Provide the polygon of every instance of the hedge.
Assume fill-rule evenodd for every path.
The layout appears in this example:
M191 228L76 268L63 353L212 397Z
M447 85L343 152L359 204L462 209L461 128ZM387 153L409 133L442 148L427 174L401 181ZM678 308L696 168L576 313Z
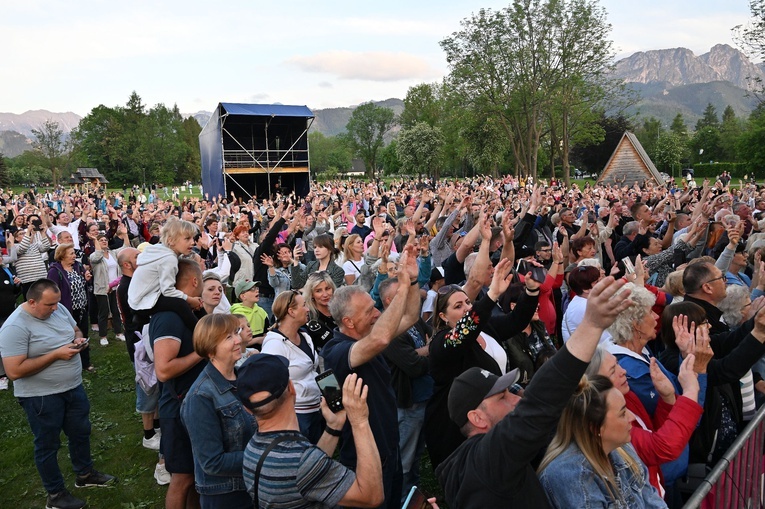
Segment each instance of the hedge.
M726 170L733 178L742 178L752 172L746 163L740 163L720 162L718 163L698 163L693 165L694 173L694 177L700 178L707 177L714 180Z

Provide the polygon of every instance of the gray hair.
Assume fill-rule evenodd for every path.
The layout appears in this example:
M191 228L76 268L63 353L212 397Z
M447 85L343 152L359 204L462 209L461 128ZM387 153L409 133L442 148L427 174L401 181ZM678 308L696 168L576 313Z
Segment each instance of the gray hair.
M644 318L656 301L656 296L644 288L635 286L634 283L626 283L617 293L617 295L627 290L632 290L628 300L635 303L619 314L614 322L607 330L611 334L613 342L618 345L623 345L634 337L634 324Z
M623 235L625 236L629 236L637 233L639 229L639 225L638 221L631 221L627 223L626 223L623 228Z
M393 287L399 283L397 277L389 277L381 282L378 287L378 293L382 302L383 302L383 307L386 307L385 304L386 299L388 298L394 289Z
M463 268L466 278L469 278L470 273L479 254L474 252L467 255L463 263Z
M723 313L722 318L727 325L732 328L740 324L743 318L743 308L746 303L751 301L751 297L749 288L739 285L728 285L726 296L717 306Z
M352 308L352 302L355 296L360 294L369 295L368 292L358 286L353 285L351 286L343 286L335 291L329 305L330 313L336 324L340 325L344 317L349 316L348 313Z

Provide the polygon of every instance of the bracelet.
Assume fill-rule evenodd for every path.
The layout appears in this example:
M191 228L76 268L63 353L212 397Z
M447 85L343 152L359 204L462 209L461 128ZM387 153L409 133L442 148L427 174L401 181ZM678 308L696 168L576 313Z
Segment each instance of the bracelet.
M330 428L327 424L324 429L325 432L332 436L337 437L341 437L342 435L342 430L337 430Z
M418 284L418 280L414 280L410 282L410 286L414 286Z
M532 290L527 287L526 286L526 291L527 295L532 296L536 296L540 293L540 289Z

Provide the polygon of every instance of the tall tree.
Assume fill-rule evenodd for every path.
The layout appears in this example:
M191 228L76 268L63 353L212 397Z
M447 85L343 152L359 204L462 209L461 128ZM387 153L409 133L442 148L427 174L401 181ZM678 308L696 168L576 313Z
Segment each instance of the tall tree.
M747 163L750 171L760 172L765 166L765 103L761 102L755 110L751 113L747 123L747 127L742 133L738 142L737 150L741 161ZM761 176L761 173L757 173L757 177Z
M327 136L320 132L316 131L312 131L309 135L309 139L310 153L309 152L311 170L315 173L323 173L329 171L344 173L350 170L352 163L351 152L344 140L340 137Z
M765 0L749 0L750 10L752 17L748 23L733 27L734 37L738 43L744 50L752 61L761 61L765 59ZM750 82L750 88L755 96L761 103L765 102L765 85L760 77L746 77Z
M383 145L383 137L396 123L394 112L390 109L377 106L370 102L361 105L354 109L346 126L347 136L352 148L357 156L361 158L366 167L367 177L373 178L377 169L377 161L378 153Z
M416 174L420 176L426 174L437 178L440 164L441 150L445 141L440 128L432 126L425 122L417 122L413 126L404 129L398 134L396 153L401 165L401 171L410 174Z
M715 128L719 127L720 123L717 113L716 108L709 102L703 113L702 118L698 120L696 126L695 130L698 131L706 127L711 127Z
M607 116L601 111L598 123L604 133L604 138L601 142L591 144L581 143L577 143L572 150L572 163L577 166L582 167L590 171L601 172L604 168L623 135L625 131L632 131L633 127L629 119L622 115L611 116Z
M721 161L734 162L738 161L738 141L743 131L743 124L741 120L737 118L732 107L729 104L724 111L722 116L722 120L719 133L720 151L720 157Z
M546 122L553 102L557 108L561 128L559 138L567 140L566 152L573 137L571 117L578 113L590 115L587 110L603 99L608 65L612 58L611 42L607 38L611 28L605 21L605 13L593 0L515 0L510 6L497 12L483 9L461 22L461 30L441 42L450 67L449 84L467 100L473 108L497 119L504 130L511 146L516 165L522 173L536 176L540 141L547 131ZM589 125L596 120L598 116L590 116ZM580 122L583 128L589 122Z
M409 88L404 101L404 109L400 116L400 123L403 128L410 128L418 122L424 122L433 127L438 126L440 121L442 105L440 95L440 85L423 83Z
M33 148L40 153L46 162L46 166L50 169L54 186L58 186L59 171L65 146L63 136L63 132L59 126L58 122L48 119L42 125L39 129L33 129L32 134L36 137L32 144Z
M0 187L5 189L11 185L9 175L9 171L4 154L0 151Z

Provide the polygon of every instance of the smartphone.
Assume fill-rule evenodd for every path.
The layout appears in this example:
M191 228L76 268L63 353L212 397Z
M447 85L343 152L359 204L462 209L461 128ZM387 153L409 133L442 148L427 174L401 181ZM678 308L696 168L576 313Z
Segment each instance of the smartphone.
M635 268L633 263L629 257L622 258L622 262L625 268L625 274L629 275L635 273Z
M300 248L302 251L303 247L303 239L299 237L297 237L295 243L296 241L296 247Z
M85 338L85 341L71 347L72 348L77 350L81 350L88 346L89 342L89 338Z
M427 501L427 499L423 492L418 489L417 486L413 486L410 491L401 509L427 509L431 506Z
M546 270L542 267L532 266L530 270L531 274L531 279L540 283L544 283L546 278Z
M332 369L329 369L315 377L317 383L323 396L324 396L328 406L332 412L336 413L344 408L342 404L342 389Z

